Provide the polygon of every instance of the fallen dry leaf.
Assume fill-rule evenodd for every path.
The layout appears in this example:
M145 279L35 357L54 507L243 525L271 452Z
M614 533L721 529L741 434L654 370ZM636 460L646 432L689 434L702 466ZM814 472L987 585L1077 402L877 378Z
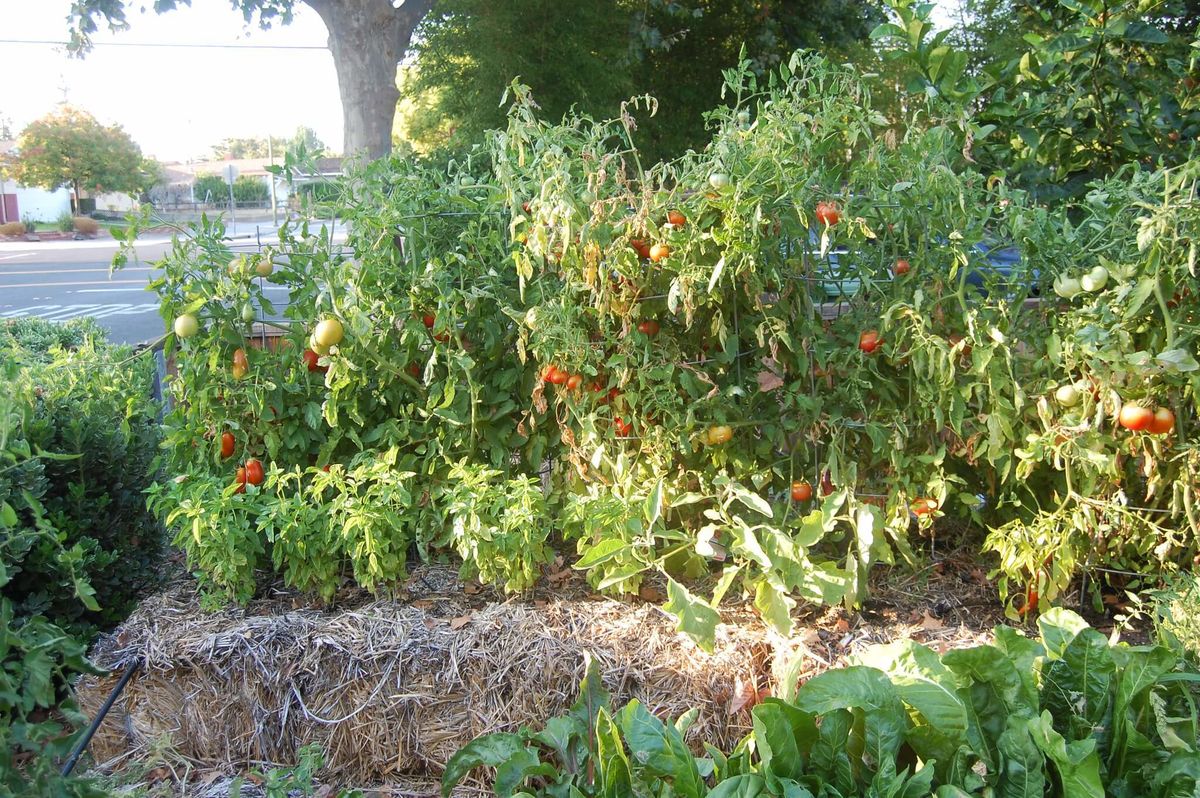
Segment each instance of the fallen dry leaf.
M642 600L653 603L660 603L664 602L666 598L662 592L654 586L644 585L639 588L639 596Z
M762 371L757 374L757 380L760 392L768 392L776 390L784 385L783 379L778 375L770 371Z
M840 634L848 633L850 627L848 620L844 618L839 618L835 624L835 631Z
M727 705L727 711L729 715L736 715L745 709L749 709L758 704L764 696L758 689L754 681L745 681L740 677L736 677L734 691Z
M478 583L472 582L466 582L464 585L464 592L469 595L473 595L481 592L482 588Z
M927 631L942 630L945 626L944 622L940 619L933 616L926 610L921 623L922 628Z
M417 609L424 610L432 608L435 603L429 599L419 599L411 602L410 606Z
M467 625L473 617L473 614L458 616L450 620L450 628L453 630L457 630Z

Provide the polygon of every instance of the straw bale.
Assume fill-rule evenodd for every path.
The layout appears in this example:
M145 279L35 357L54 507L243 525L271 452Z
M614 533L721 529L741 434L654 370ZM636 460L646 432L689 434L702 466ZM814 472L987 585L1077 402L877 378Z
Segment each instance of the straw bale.
M721 627L715 651L708 655L674 629L673 620L654 604L630 604L594 598L552 598L531 603L443 597L413 601L377 600L347 608L294 608L279 602L267 607L203 612L193 584L185 580L150 598L92 653L95 660L115 674L82 681L76 690L83 710L91 716L105 699L125 664L140 658L145 666L126 688L91 745L92 756L102 768L168 745L177 755L199 767L238 771L294 763L298 747L315 741L326 749L325 778L344 784L376 783L397 777L438 775L453 752L479 734L541 723L571 705L584 670L585 650L598 660L605 683L618 705L635 697L660 717L675 717L695 706L701 710L690 737L728 748L748 731L749 713L726 709L738 680L768 684L771 646L762 624L747 614Z

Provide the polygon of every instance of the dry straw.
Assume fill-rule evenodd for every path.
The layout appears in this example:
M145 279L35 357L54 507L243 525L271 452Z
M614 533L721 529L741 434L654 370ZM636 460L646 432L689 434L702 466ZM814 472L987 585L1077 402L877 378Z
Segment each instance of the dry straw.
M761 623L746 617L722 628L714 654L706 654L674 629L672 620L656 605L568 597L531 603L482 601L472 610L462 594L410 602L376 601L344 610L290 609L274 605L205 613L190 582L182 582L148 600L92 653L99 665L116 670L138 657L146 664L113 709L90 748L101 768L166 745L198 767L234 770L294 763L298 747L317 741L327 750L327 777L339 783L369 784L407 775L439 774L452 753L479 734L533 724L559 713L573 702L588 650L597 659L616 704L635 697L661 717L675 717L696 706L701 713L689 736L729 748L748 730L748 713L726 711L738 679L767 681L770 647ZM115 676L84 680L77 690L84 711L93 715L115 682Z

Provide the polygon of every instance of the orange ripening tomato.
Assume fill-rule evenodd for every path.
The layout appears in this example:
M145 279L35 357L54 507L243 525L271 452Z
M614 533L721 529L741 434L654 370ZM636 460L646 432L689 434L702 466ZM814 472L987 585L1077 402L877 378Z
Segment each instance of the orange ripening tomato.
M239 466L236 471L235 481L238 486L235 493L244 493L247 480L246 467Z
M905 259L898 259L895 263L893 271L897 277L907 275L911 268L909 261Z
M248 374L248 360L244 349L239 348L234 352L231 373L235 380L241 380Z
M226 459L232 456L235 446L235 440L233 434L228 431L224 431L221 436L220 446L221 458Z
M939 506L937 500L930 498L918 498L911 504L911 510L916 516L921 516L929 514L937 510Z
M1121 426L1134 431L1143 431L1150 427L1154 420L1154 413L1149 408L1133 404L1127 404L1122 406L1118 416L1118 421Z
M656 263L666 259L671 253L670 247L666 244L662 243L657 243L649 248L649 257L651 261Z
M1155 411L1152 419L1147 429L1151 434L1166 434L1172 431L1175 425L1175 414L1168 408L1162 407L1158 407Z
M656 335L660 330L660 325L658 321L652 319L640 322L637 326L638 331L647 336L652 337Z
M575 390L579 388L582 382L582 376L578 374L571 374L567 379L565 385L570 390Z
M682 228L686 223L686 218L683 213L677 210L672 210L668 212L667 217L668 222L673 226L677 228Z
M806 481L794 481L791 486L791 497L794 502L803 502L811 500L813 493L812 485Z

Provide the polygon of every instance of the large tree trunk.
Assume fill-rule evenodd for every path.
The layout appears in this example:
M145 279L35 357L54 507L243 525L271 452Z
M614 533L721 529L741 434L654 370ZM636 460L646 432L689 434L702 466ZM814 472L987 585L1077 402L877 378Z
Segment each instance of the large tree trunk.
M399 94L396 78L397 65L409 45L415 27L432 5L432 0L405 0L399 8L394 8L390 0L303 0L320 15L329 32L329 44L336 67L344 119L344 154L364 156L373 160L385 156L390 152L393 121Z

